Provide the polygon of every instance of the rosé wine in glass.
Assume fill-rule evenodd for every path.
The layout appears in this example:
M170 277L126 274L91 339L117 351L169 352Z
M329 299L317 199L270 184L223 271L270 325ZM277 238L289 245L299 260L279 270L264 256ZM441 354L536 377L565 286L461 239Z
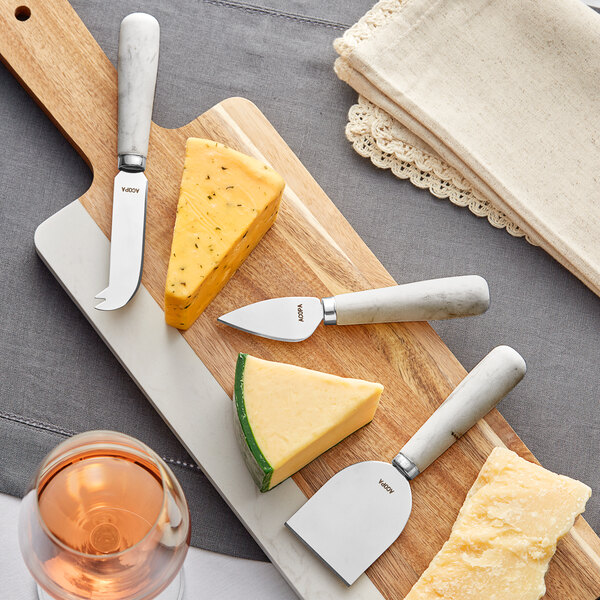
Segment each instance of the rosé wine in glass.
M40 588L40 597L50 597L62 600L147 600L162 597L163 590L171 598L181 598L182 585L172 581L178 575L189 547L190 523L188 507L180 485L169 468L154 451L141 442L123 434L107 431L92 431L72 437L58 446L44 459L37 472L32 487L23 500L20 513L19 540L24 560Z

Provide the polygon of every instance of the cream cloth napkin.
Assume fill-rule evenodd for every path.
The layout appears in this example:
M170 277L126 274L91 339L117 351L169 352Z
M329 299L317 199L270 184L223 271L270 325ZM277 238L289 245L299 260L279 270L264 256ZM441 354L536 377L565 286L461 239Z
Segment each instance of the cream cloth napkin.
M362 95L361 102L351 110L347 134L361 153L369 155L376 164L394 168L397 174L483 214L497 226L506 226L512 234L523 235L540 245L596 293L600 295L600 16L578 0L382 0L334 44L341 57L336 61L336 73Z

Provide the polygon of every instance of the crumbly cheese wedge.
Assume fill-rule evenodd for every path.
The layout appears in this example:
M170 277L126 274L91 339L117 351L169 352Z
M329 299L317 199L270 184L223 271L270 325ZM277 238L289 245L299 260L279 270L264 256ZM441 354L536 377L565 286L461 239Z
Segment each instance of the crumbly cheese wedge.
M186 145L186 154L165 290L165 316L167 324L187 330L227 282L254 248L273 223L276 217L285 183L273 169L257 160L211 140L188 138Z
M553 473L523 459L508 449L494 448L469 493L454 525L450 537L404 600L538 600L546 593L544 578L559 539L569 531L578 515L583 511L591 493L590 488L581 482Z
M235 381L235 401L239 436L246 463L256 483L263 492L271 489L356 430L372 420L383 388L382 384L341 377L282 363L267 361L240 353L237 363Z

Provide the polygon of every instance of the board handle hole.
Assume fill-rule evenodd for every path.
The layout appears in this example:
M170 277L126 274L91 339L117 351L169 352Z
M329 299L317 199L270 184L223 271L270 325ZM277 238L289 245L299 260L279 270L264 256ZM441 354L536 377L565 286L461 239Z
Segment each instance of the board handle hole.
M29 19L31 15L31 11L29 7L25 6L20 6L15 9L15 16L17 20L21 21L25 21Z

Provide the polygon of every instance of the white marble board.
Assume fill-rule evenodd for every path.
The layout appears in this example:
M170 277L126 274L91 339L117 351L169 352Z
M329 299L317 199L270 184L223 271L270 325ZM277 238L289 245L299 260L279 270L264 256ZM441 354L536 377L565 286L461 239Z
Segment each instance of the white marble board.
M235 437L231 400L178 331L165 325L163 310L142 285L133 300L121 310L106 312L96 310L94 295L106 283L108 275L109 241L80 202L76 200L42 223L35 232L35 246L38 254L123 366L299 597L305 600L347 599L352 600L381 600L383 596L365 574L349 589L285 527L284 522L305 502L305 496L291 478L266 494L259 493L246 468Z

